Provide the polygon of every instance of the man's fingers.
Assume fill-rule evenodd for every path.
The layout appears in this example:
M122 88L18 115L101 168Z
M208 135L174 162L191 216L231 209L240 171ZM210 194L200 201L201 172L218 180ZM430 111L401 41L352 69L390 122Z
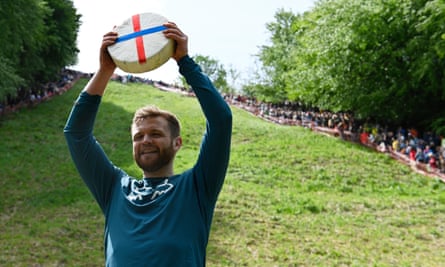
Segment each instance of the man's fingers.
M103 44L108 46L109 45L114 44L118 36L117 32L110 32L106 33L103 37L103 41L102 39Z

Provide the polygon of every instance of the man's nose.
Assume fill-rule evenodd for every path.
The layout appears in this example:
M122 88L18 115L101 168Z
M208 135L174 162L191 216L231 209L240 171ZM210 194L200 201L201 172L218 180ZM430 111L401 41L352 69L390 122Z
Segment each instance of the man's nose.
M144 135L143 139L143 143L150 143L152 139L151 139L150 135L146 134L147 135Z

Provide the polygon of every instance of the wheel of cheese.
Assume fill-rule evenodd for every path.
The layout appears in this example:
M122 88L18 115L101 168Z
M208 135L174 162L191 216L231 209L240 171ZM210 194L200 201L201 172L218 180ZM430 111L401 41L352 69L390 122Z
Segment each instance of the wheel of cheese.
M126 20L114 30L119 34L115 44L108 47L110 55L117 67L128 73L141 73L150 71L159 67L168 61L174 52L174 41L165 37L162 31L167 28L162 25L169 20L162 16L154 13L137 14Z

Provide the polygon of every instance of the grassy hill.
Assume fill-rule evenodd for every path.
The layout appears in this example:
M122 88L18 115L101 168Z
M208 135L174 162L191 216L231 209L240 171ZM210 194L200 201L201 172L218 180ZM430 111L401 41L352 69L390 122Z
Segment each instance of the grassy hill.
M227 178L217 205L208 250L208 266L441 266L445 257L445 187L442 182L413 173L408 167L400 164L383 154L379 154L360 146L315 133L303 128L275 125L261 120L242 110L233 107L234 121L232 152ZM0 120L0 266L103 266L103 218L95 202L79 177L71 161L64 139L62 130L73 102L87 81L81 79L70 91L36 107L19 111ZM196 99L160 91L149 86L138 84L123 84L112 82L103 100L96 124L95 134L113 162L138 178L142 175L132 160L129 126L134 110L146 104L152 103L176 113L182 121L184 145L177 157L175 169L177 173L193 165L204 128L204 120Z

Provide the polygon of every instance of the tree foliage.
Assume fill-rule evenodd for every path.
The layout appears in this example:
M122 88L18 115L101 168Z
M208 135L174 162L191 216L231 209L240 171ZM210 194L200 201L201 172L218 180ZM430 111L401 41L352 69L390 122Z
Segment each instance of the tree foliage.
M261 47L261 51L258 56L261 61L262 61L264 69L257 87L251 86L246 86L245 88L255 89L255 93L263 100L274 102L282 101L288 98L288 91L286 87L286 76L289 72L293 64L289 56L298 44L297 35L298 37L299 29L294 25L298 18L298 17L291 12L280 9L275 15L276 22L271 22L266 25L267 29L271 32L270 45L265 45Z
M80 23L80 15L77 15L71 1L63 0L46 0L50 11L45 18L46 31L45 32L45 46L42 50L42 56L44 59L46 66L50 66L50 69L45 69L46 72L42 73L43 78L49 78L61 68L68 65L74 65L77 60L77 55L79 51L76 43L78 30Z
M199 64L204 73L206 74L218 90L225 93L230 93L231 91L227 81L227 72L223 65L219 61L208 56L200 55L194 55L194 59L198 65Z
M445 4L440 0L387 0L383 1L351 0L322 0L316 3L314 9L301 15L294 15L290 12L279 10L275 16L276 21L268 24L267 28L271 33L271 45L262 47L259 57L278 97L301 101L306 104L334 111L353 111L358 118L373 118L379 121L394 124L405 124L409 126L428 127L434 126L433 122L445 116L444 58L445 54ZM260 97L267 96L274 91L264 91L264 84L259 82L255 94Z
M0 1L0 26L2 30L0 37L0 78L0 100L4 100L9 95L14 96L19 86L32 86L55 77L62 68L75 62L77 55L76 40L81 17L76 14L72 1L68 0L17 0L15 1Z

